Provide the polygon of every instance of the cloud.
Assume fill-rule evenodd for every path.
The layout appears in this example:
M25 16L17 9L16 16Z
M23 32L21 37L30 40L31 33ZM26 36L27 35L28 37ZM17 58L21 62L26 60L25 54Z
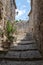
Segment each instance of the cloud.
M18 14L16 15L16 19L21 19L22 17L22 15L23 17L26 12L25 8L23 11L23 9L21 10L17 9L16 12L18 11Z
M26 5L23 5L23 8L26 8Z
M27 0L27 1L29 4L31 0Z
M17 9L16 12L18 12L18 15L15 16L22 16L25 12L25 10L21 10Z

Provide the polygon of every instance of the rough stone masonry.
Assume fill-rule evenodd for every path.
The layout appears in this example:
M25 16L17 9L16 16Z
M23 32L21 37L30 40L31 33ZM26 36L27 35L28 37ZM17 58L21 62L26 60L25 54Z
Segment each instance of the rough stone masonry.
M7 20L9 20L13 22L15 18L15 9L16 7L15 0L0 0L0 28L2 28L2 30L5 26Z
M35 39L36 39L38 47L38 48L42 53L43 55L43 0L31 0L32 12L33 21L32 19L33 25L33 33L35 34L33 34Z

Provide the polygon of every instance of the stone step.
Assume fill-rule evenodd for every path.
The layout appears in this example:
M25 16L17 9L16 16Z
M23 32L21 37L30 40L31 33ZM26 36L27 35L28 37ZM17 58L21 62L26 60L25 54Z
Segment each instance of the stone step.
M17 59L25 59L23 60L28 59L34 59L32 58L37 59L38 59L42 58L41 53L40 55L39 51L35 50L37 51L24 51L20 52L19 50L19 52L15 51L16 52L12 51L9 51L3 54L0 54L0 58L4 58Z
M13 43L15 44L22 45L33 44L35 43L35 40L31 40L33 41L17 41Z
M25 40L29 41L27 40L33 40L32 36L23 36L25 37L21 36L17 38L17 40L21 40L24 41L22 40L27 41Z
M17 39L18 42L18 40L25 41L30 41L34 39L29 39L31 38L27 39Z
M10 61L6 60L8 61L4 60L2 61L0 61L0 65L43 65L43 61Z
M37 45L35 44L23 45L18 45L16 44L12 46L11 45L10 50L15 51L22 51L33 50L37 50Z

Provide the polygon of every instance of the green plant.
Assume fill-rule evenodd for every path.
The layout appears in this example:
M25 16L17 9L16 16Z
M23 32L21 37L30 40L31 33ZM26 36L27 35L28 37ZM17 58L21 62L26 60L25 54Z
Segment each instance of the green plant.
M16 20L15 20L16 23L20 21Z
M13 42L13 41L14 38L13 33L17 30L13 28L15 27L13 27L11 22L9 21L7 21L6 30L6 36L8 41Z

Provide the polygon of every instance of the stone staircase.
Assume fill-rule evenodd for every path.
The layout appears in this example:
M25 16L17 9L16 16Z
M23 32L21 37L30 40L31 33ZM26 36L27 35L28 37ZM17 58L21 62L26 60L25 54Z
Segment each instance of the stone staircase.
M11 44L10 50L7 52L0 52L0 65L43 65L43 59L39 51L38 50L36 43L34 40L28 41L30 40L26 41L22 40L24 41L19 42L18 40L18 42L13 44L12 46Z

